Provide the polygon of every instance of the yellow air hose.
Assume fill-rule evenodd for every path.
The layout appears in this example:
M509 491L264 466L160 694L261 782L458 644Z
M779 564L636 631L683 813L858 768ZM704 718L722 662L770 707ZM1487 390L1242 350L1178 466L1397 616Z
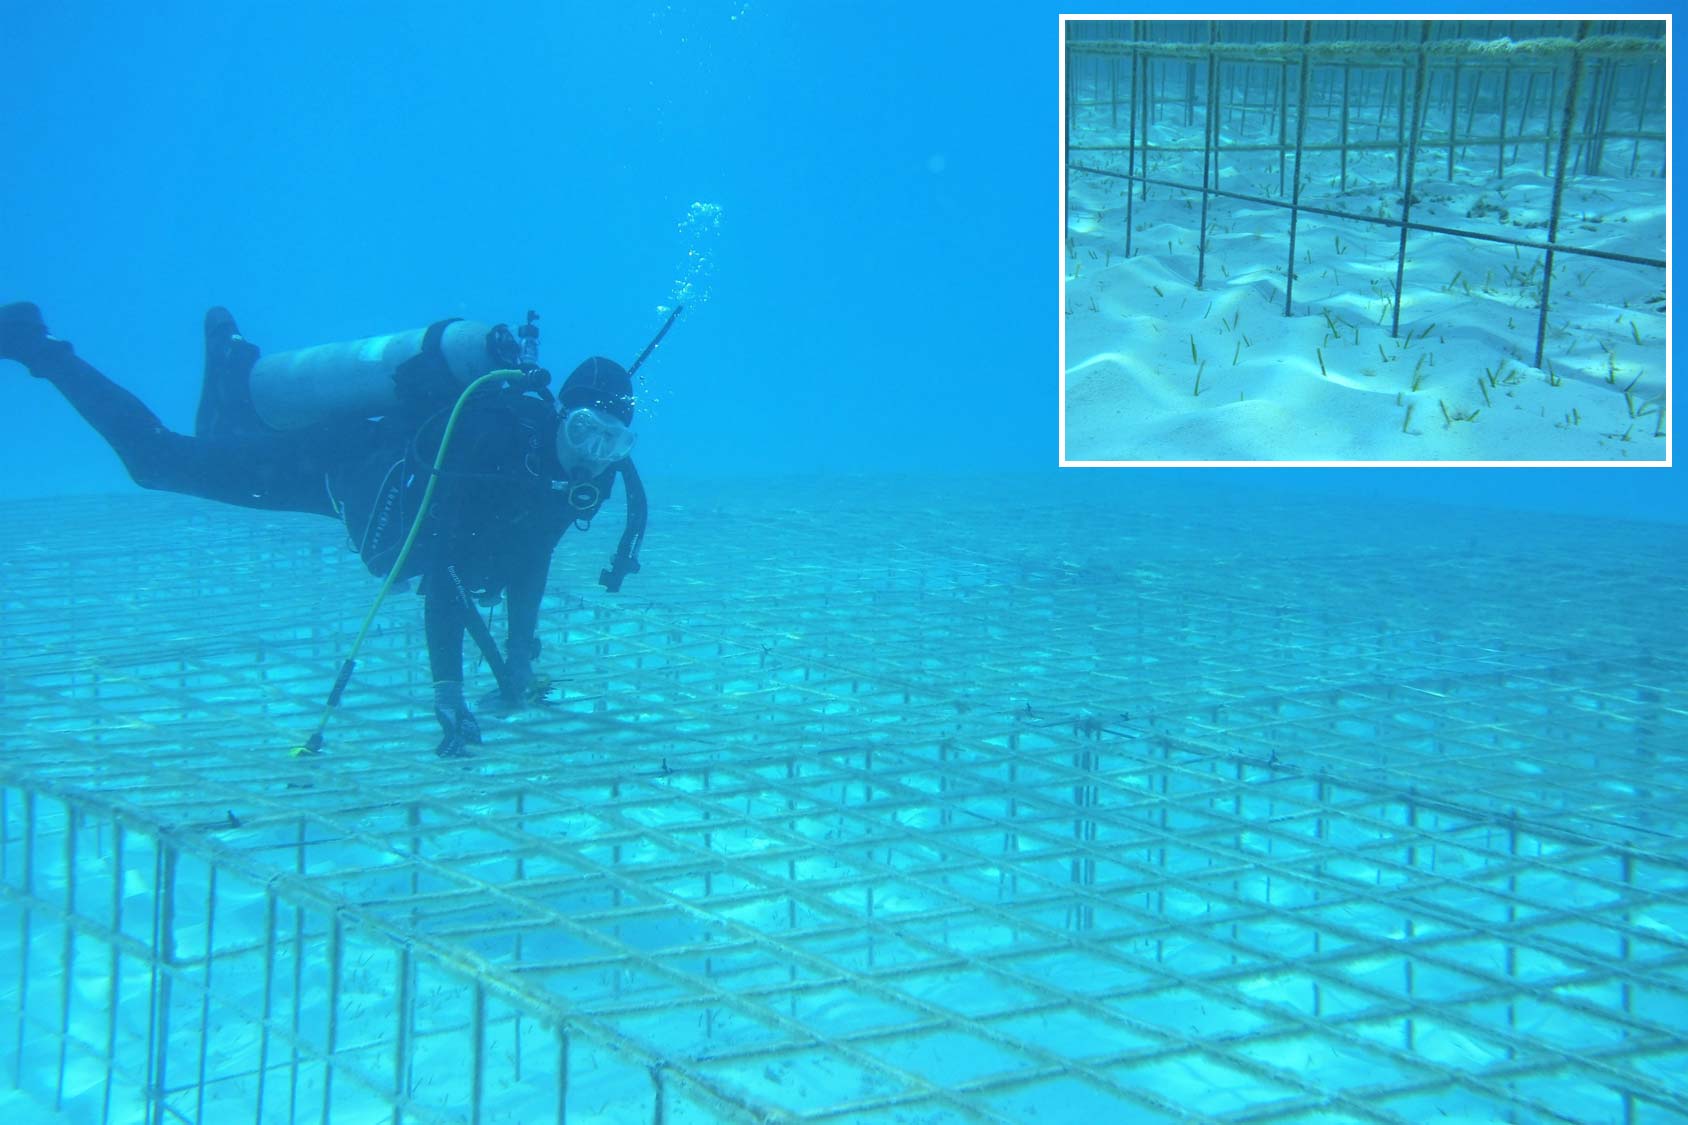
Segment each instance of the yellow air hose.
M290 751L294 758L322 754L323 734L351 678L357 655L385 598L401 573L423 526L457 422L468 400L484 383L523 378L523 372L509 369L499 369L477 378L467 386L458 397L445 426L428 481L409 532L398 556L364 618L349 652L340 669L316 728L304 744L295 747Z

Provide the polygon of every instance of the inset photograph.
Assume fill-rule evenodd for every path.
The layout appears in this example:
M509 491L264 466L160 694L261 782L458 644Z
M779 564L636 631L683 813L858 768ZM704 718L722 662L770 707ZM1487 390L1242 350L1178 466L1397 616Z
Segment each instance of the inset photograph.
M1668 202L1668 17L1618 20L1179 19L1064 17L1062 25L1061 463L1668 464L1670 460Z

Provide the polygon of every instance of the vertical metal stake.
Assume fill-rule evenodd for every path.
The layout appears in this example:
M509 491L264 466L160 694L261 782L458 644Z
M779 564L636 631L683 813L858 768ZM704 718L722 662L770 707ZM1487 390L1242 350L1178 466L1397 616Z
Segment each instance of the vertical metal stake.
M569 1081L569 1038L565 1028L559 1028L558 1033L558 1057L557 1106L557 1125L566 1125Z
M1302 183L1302 166L1308 110L1309 72L1309 52L1312 24L1310 20L1304 22L1298 89L1298 117L1295 141L1295 160L1293 181L1291 187L1291 209L1289 239L1289 258L1286 271L1286 288L1285 317L1292 316L1296 240L1299 215L1299 200ZM1346 123L1346 104L1344 110L1344 127Z
M155 1046L148 1101L153 1125L162 1125L166 1115L167 1067L170 1051L170 1017L174 978L172 970L175 960L174 913L175 881L178 853L161 840L158 845L161 856L159 882L156 891L158 906L153 952L155 1032L151 1037Z
M1457 56L1453 62L1450 80L1449 99L1448 143L1446 162L1447 168L1447 177L1450 183L1454 181L1455 149L1457 141L1457 116L1459 81L1461 66Z
M397 1032L394 1061L394 1083L395 1103L393 1111L393 1125L402 1125L404 1118L404 1106L410 1094L413 1057L414 997L412 951L406 944L399 952L396 987L396 1008Z
M1205 272L1205 255L1208 233L1209 187L1210 169L1216 162L1217 128L1217 53L1210 49L1207 55L1207 105L1204 126L1204 142L1200 221L1198 236L1198 270L1196 285L1197 290L1203 288ZM1209 45L1216 44L1218 21L1209 20Z
M1345 194L1349 151L1349 126L1350 88L1352 67L1345 65L1343 70L1342 89L1342 105L1339 129L1340 165L1339 192Z
M1503 178L1505 170L1505 140L1508 118L1512 67L1508 64L1503 71L1502 94L1500 104L1499 124L1496 159L1497 159L1496 174L1497 179Z
M217 868L208 864L206 906L205 955L199 1025L199 1040L196 1084L195 1125L204 1121L204 1103L210 1021L209 1011L212 993L213 954L215 946L215 900Z
M1561 121L1561 135L1551 203L1547 241L1550 247L1545 253L1545 257L1534 364L1539 370L1542 364L1555 253L1551 247L1557 241L1568 158L1570 151L1576 104L1580 91L1584 66L1583 54L1579 48L1573 52L1571 73ZM1580 21L1575 41L1580 45L1589 31L1589 21Z
M330 975L326 1003L325 1056L323 1062L322 1107L321 1119L325 1124L331 1120L334 1070L334 1055L337 1049L340 995L341 991L343 956L343 926L340 913L337 909L333 915L328 934L329 971Z
M35 797L32 791L23 793L24 816L23 837L23 848L19 921L19 975L13 1086L22 1089L23 1058L26 1039L26 1016L28 1008L28 988L30 977L32 904L34 893L34 851L36 831Z
M121 940L113 940L110 959L107 1010L107 1031L101 1114L101 1125L109 1125L110 1120L113 1080L116 1067L116 1049L119 1002L121 998ZM112 896L111 901L111 929L114 939L120 937L123 931L123 908L125 876L123 858L126 832L121 821L114 821L113 832Z
M270 1023L273 1012L275 963L277 944L277 903L273 885L265 885L265 939L262 999L262 1018L260 1028L255 1103L255 1125L263 1125L265 1097L270 1043Z
M75 945L73 920L76 915L75 893L76 883L76 840L79 816L74 809L66 807L66 833L64 851L65 873L65 919L60 971L62 975L61 982L59 1046L54 1102L55 1111L61 1110L70 1036L70 1011L73 992Z
M1419 135L1422 131L1427 86L1428 44L1430 32L1430 21L1421 21L1421 30L1414 98L1413 125L1409 139L1396 274L1391 336L1398 339L1403 289L1405 254L1409 230Z
M471 1048L470 1119L471 1125L480 1125L483 1109L486 1031L485 1022L485 989L478 980L474 986L471 1019L472 1044Z

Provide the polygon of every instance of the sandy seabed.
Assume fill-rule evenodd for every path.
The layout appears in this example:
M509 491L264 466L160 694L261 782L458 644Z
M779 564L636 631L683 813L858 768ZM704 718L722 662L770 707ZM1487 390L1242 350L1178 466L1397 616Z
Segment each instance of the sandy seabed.
M1285 316L1290 220L1288 209L1221 198L1210 201L1204 275L1197 287L1201 200L1194 194L1154 186L1127 211L1127 181L1078 168L1125 171L1125 152L1075 151L1070 156L1064 291L1064 461L1665 461L1668 447L1666 277L1660 268L1556 253L1541 367L1534 365L1545 252L1451 235L1413 232L1407 243L1398 332L1392 334L1399 229L1303 213L1297 223L1292 311ZM1457 149L1450 181L1446 146L1420 150L1412 222L1545 241L1554 181L1541 171L1540 146L1525 146L1499 177L1493 145ZM1661 259L1666 245L1666 184L1644 143L1635 162L1627 144L1609 149L1604 167L1624 176L1577 177L1566 184L1559 233L1562 245ZM1302 204L1398 220L1403 194L1394 184L1394 150L1351 153L1344 192L1335 153L1307 154L1302 171ZM1224 153L1225 144L1261 141L1222 130L1218 182L1227 191L1275 197L1279 180L1276 151ZM1152 125L1148 169L1153 178L1200 184L1202 152L1155 152L1200 136L1198 126ZM1072 143L1126 144L1104 107L1084 107Z

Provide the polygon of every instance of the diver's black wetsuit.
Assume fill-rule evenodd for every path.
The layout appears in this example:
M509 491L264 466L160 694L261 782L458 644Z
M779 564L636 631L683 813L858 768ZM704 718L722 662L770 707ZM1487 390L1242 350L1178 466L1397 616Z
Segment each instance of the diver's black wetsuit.
M176 492L251 508L336 515L323 480L335 457L358 447L349 443L368 439L359 433L368 423L300 435L244 434L237 437L192 436L171 432L139 398L117 385L63 344L58 343L30 359L30 372L53 383L76 410L111 446L135 482L144 488Z
M630 563L643 531L643 492L630 461L617 462L591 480L553 486L565 476L555 450L557 410L549 401L504 388L478 391L460 416L424 530L400 577L420 579L437 715L446 733L438 751L458 755L481 733L462 696L462 647L474 597L491 598L508 591L506 674L500 685L506 705L518 706L532 678L531 662L537 655L536 625L552 553L568 527L589 523L608 497L618 470L626 477L639 519L631 520L619 554ZM49 380L111 446L138 485L259 509L327 515L364 529L374 505L367 491L390 469L409 476L412 484L400 492L414 503L431 470L450 403L425 417L420 411L287 433L188 436L170 431L138 398L103 375L62 342L54 341L29 358L31 373ZM401 511L396 539L408 531L413 511ZM378 574L391 567L396 545Z

